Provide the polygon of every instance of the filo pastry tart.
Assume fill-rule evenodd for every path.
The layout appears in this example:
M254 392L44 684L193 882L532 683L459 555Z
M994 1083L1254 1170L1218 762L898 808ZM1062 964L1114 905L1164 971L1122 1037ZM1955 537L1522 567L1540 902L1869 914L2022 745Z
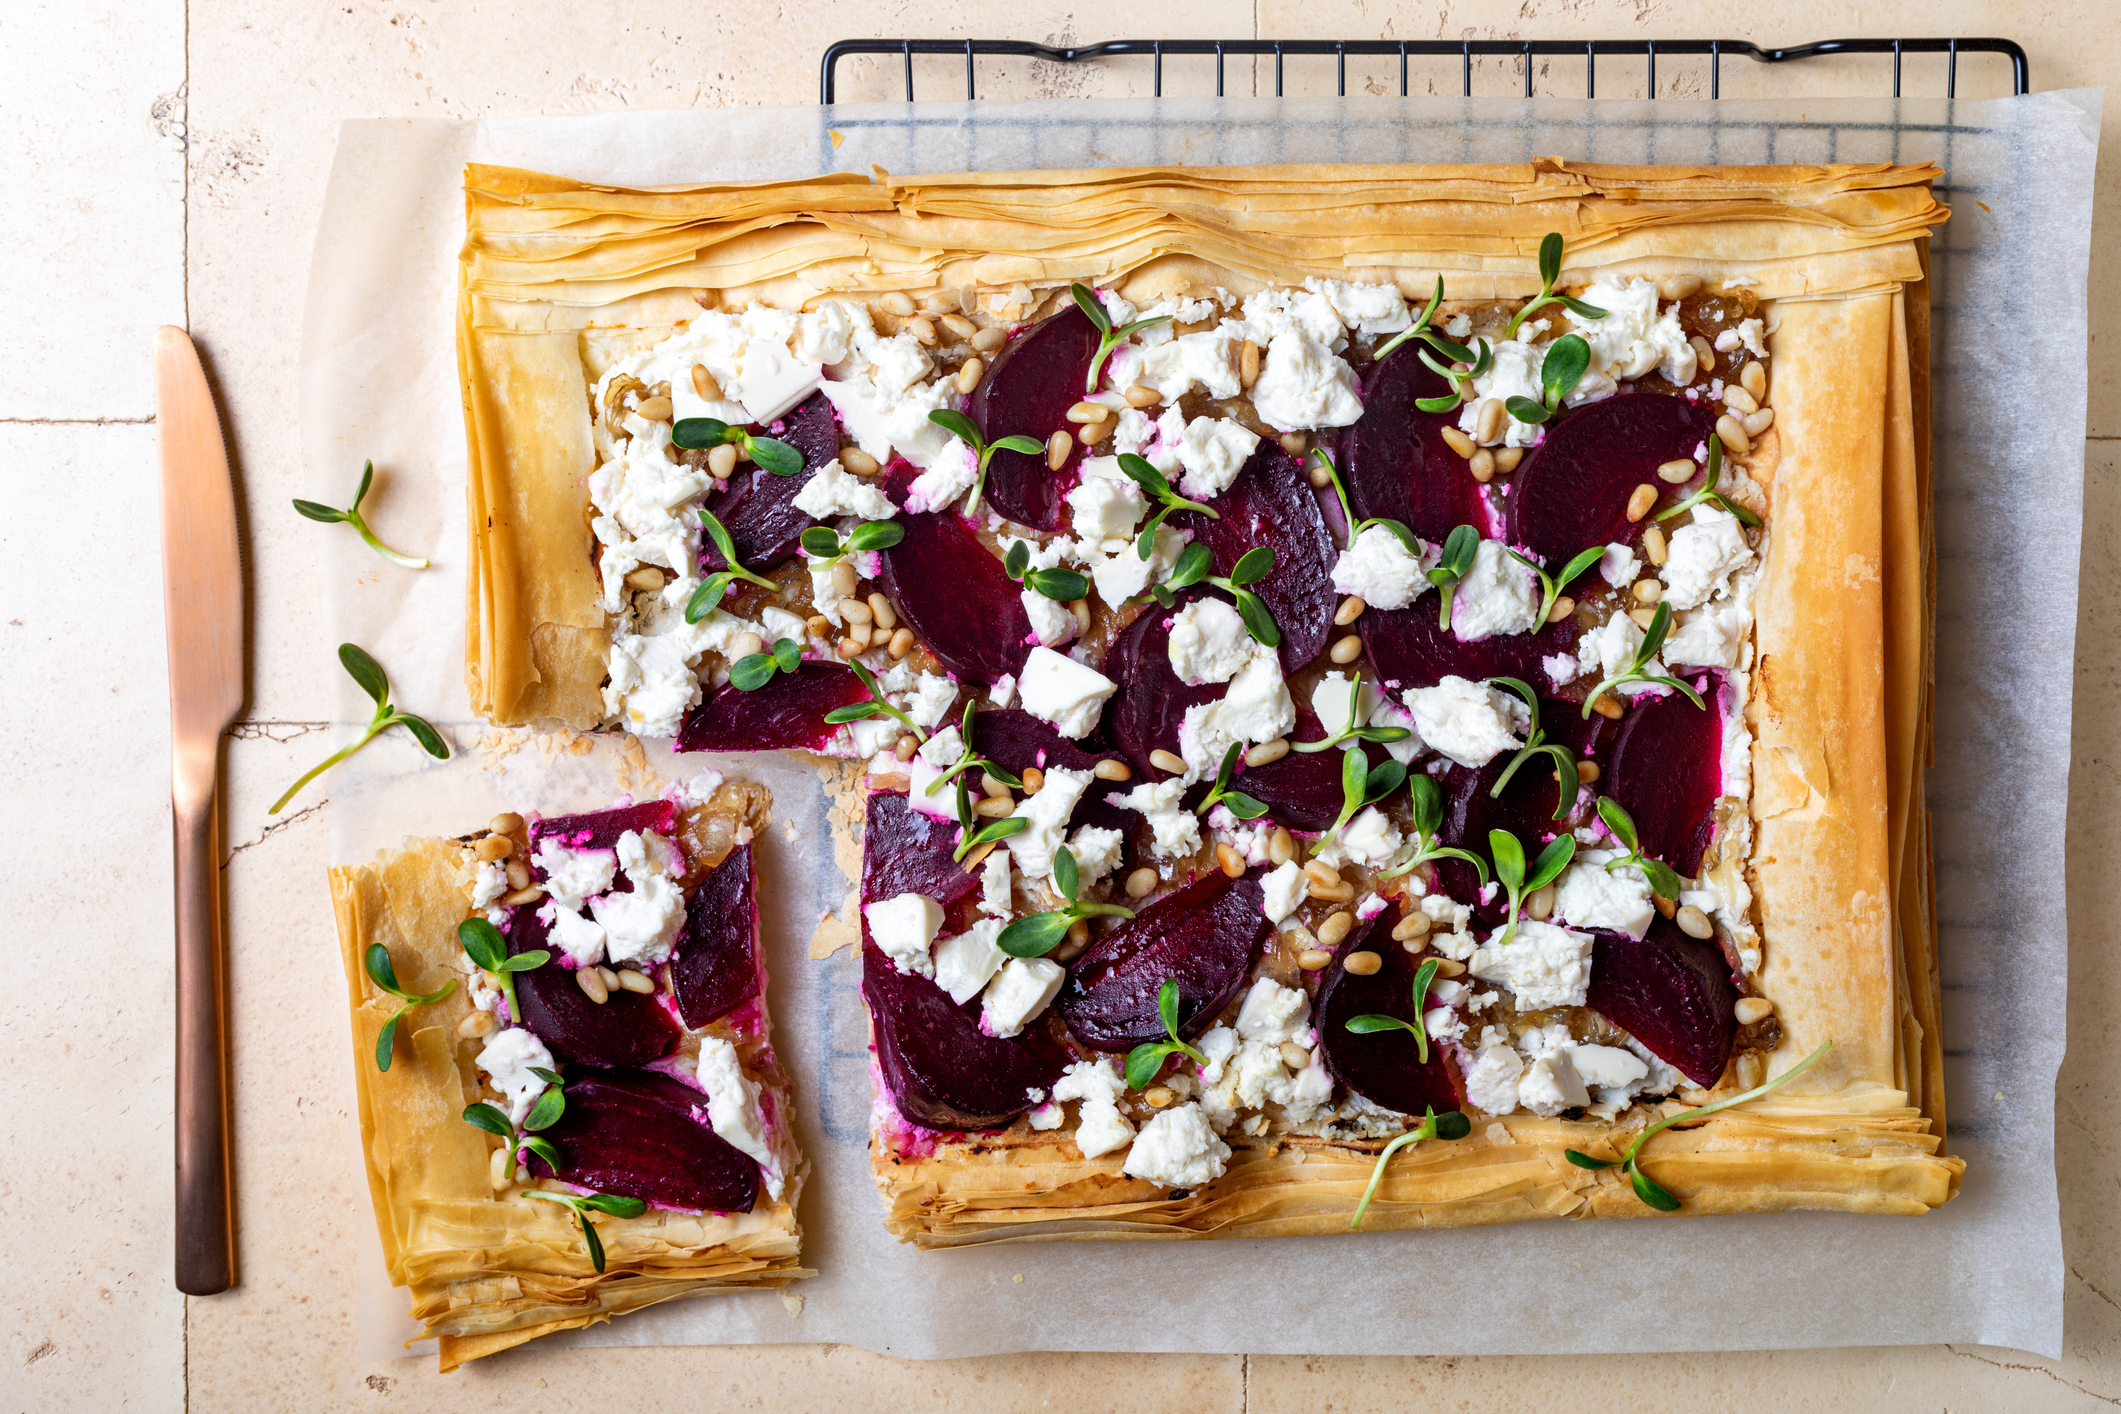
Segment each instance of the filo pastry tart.
M349 986L361 1137L377 1224L393 1283L409 1288L412 1314L438 1342L443 1371L534 1338L682 1296L785 1284L804 1275L795 1209L806 1168L793 1143L788 1083L773 1053L758 943L751 834L769 818L767 791L708 773L663 798L555 817L506 815L460 839L411 839L367 865L333 868L331 880Z
M924 1246L1019 1238L1250 1236L1579 1216L1820 1208L1916 1214L1950 1199L1963 1166L1944 1154L1931 889L1918 760L1928 733L1927 229L1943 219L1926 168L1601 168L1545 161L1516 166L1025 173L633 191L471 168L460 332L472 457L471 690L486 714L616 724L693 749L819 749L866 763L862 963L878 1061L873 1159L891 1230Z

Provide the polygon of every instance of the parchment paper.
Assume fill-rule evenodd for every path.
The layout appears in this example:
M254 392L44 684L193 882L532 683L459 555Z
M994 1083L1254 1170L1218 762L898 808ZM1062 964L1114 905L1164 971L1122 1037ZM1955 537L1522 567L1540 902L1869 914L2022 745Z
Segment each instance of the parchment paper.
M366 120L345 125L314 257L302 369L304 437L312 484L331 485L373 456L391 529L424 526L435 569L414 575L380 565L349 536L333 537L323 570L336 624L387 665L403 705L445 724L460 754L437 766L396 733L340 769L331 783L334 858L354 861L409 834L461 832L501 808L579 808L711 765L764 777L776 790L776 827L761 849L777 1046L794 1069L800 1138L815 1167L801 1210L812 1267L800 1316L773 1293L690 1299L558 1340L592 1344L836 1341L915 1358L1045 1349L1292 1353L1608 1352L1968 1341L2060 1354L2062 1266L2052 1154L2053 1086L2063 1047L2066 928L2063 873L2072 655L2081 510L2088 240L2099 91L1975 103L1874 100L1794 104L1473 100L1181 100L636 113L468 124ZM814 922L843 898L814 769L777 759L630 757L612 743L536 741L473 723L462 683L463 444L451 333L462 163L473 159L638 185L848 171L1307 161L1514 160L1541 155L1624 162L1940 161L1954 213L1935 250L1938 615L1936 766L1930 780L1940 892L1950 1144L1970 1165L1958 1200L1920 1220L1800 1214L1658 1222L1540 1222L1485 1230L1187 1244L1028 1244L923 1254L886 1237L864 1159L868 1088L856 958L806 959ZM396 1355L410 1329L361 1205L360 1315L363 1358ZM348 685L343 719L367 715Z

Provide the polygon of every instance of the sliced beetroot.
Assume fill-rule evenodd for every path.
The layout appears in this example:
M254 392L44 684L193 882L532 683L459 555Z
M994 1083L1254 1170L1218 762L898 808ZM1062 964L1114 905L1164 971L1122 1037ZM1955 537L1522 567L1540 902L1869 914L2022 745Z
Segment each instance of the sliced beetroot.
M725 683L688 712L681 725L675 748L679 752L795 749L822 750L840 730L824 719L833 710L867 699L868 691L853 672L838 664L805 661L794 673L775 672L763 686L747 691Z
M1099 333L1082 311L1072 305L1012 340L994 361L970 400L968 415L989 442L1016 434L1045 442L1053 432L1067 428L1066 409L1082 399L1089 365L1098 348ZM987 502L1008 520L1040 530L1059 530L1067 474L1050 471L1044 458L1002 449L992 455L984 494Z
M1065 1054L1037 1024L1013 1038L997 1038L980 1029L981 1001L976 996L959 1006L929 978L901 973L865 935L862 992L873 1021L875 1049L881 1073L899 1112L914 1123L941 1130L983 1130L1006 1126L1031 1106L1029 1090L1050 1090L1068 1062Z
M1110 643L1102 671L1118 688L1104 715L1113 741L1142 780L1161 781L1170 775L1151 763L1150 753L1159 749L1179 755L1181 723L1188 708L1221 699L1228 691L1226 684L1185 685L1169 662L1169 627L1178 609L1200 597L1226 598L1217 591L1196 591L1180 595L1173 610L1151 603Z
M1439 1113L1463 1108L1462 1090L1442 1047L1432 1042L1427 1063L1423 1064L1413 1035L1399 1028L1364 1035L1348 1031L1346 1022L1359 1015L1382 1014L1409 1021L1417 1020L1411 995L1418 962L1388 935L1394 916L1387 912L1359 926L1342 945L1324 973L1315 1008L1318 1037L1328 1068L1334 1078L1375 1105L1417 1117L1430 1107ZM1359 951L1376 955L1383 965L1372 975L1348 973L1345 961Z
M957 827L911 809L906 792L879 792L869 796L864 834L861 897L864 904L912 893L927 895L946 908L979 885L978 873L968 873L952 858L958 837Z
M1730 1057L1736 1026L1733 1010L1738 996L1727 961L1714 942L1690 938L1673 921L1657 917L1642 940L1604 931L1596 931L1587 1004L1640 1041L1646 1048L1702 1086L1713 1087L1721 1077Z
M1292 752L1264 766L1244 768L1239 774L1236 786L1268 806L1271 819L1293 829L1322 832L1337 818L1344 802L1341 774L1343 751L1335 749L1312 753ZM1326 733L1315 714L1300 706L1292 741L1307 742L1322 740ZM1363 747L1373 767L1388 758L1383 747L1373 744Z
M801 473L779 477L753 462L740 462L724 490L709 492L704 505L728 530L741 565L761 572L796 553L802 531L820 523L794 505L794 500L817 470L838 457L838 428L831 402L819 391L797 406L770 433L793 447L804 457ZM709 537L702 535L702 569L710 573L728 567Z
M1359 519L1383 518L1401 521L1426 542L1439 543L1459 524L1470 524L1487 535L1491 520L1478 486L1461 458L1442 437L1443 428L1456 425L1457 412L1433 414L1420 411L1415 400L1449 394L1449 384L1419 361L1417 343L1408 343L1364 370L1361 418L1341 435L1341 472L1352 508Z
M954 509L900 516L905 538L881 554L880 583L920 642L958 678L988 686L1003 677L1020 675L1033 633L1021 601L1022 586L1009 579L1000 560ZM911 468L899 467L886 480L887 490L901 503L914 475Z
M653 1071L625 1070L569 1078L566 1087L563 1116L542 1134L560 1149L562 1163L557 1173L533 1154L529 1168L539 1177L555 1176L580 1188L630 1197L685 1210L742 1213L754 1208L760 1177L759 1164L715 1133L707 1116L707 1096L674 1079Z
M1617 728L1601 788L1626 808L1635 821L1643 854L1666 863L1685 877L1694 878L1713 833L1715 806L1722 793L1721 770L1722 731L1718 698L1712 677L1701 709L1679 693L1633 699Z
M560 963L558 950L548 945L549 925L539 916L547 910L541 905L514 908L507 935L509 955L542 949L553 952L554 960L534 969L514 974L514 989L523 1014L518 1019L560 1059L604 1067L639 1067L674 1052L682 1034L655 997L617 989L603 1005L592 1002L578 984L574 972Z
M1476 681L1502 676L1518 677L1537 688L1548 685L1543 659L1563 654L1573 659L1579 630L1572 619L1542 627L1537 633L1495 636L1466 644L1439 625L1439 603L1432 593L1397 611L1368 610L1356 621L1366 655L1379 679L1396 691L1433 686L1449 675Z
M1294 674L1323 651L1337 601L1330 575L1338 553L1319 502L1300 461L1270 438L1263 440L1226 492L1206 503L1219 513L1220 520L1192 511L1172 515L1170 525L1192 531L1196 540L1211 548L1215 575L1228 576L1240 557L1255 546L1271 547L1276 558L1272 573L1252 587L1271 612L1281 633L1280 659L1285 674Z
M1036 767L1042 771L1055 767L1092 772L1101 761L1125 761L1124 755L1117 751L1092 752L1060 735L1052 725L1019 709L981 710L974 716L971 747L978 754L1020 778L1025 770ZM1132 832L1130 813L1104 801L1116 784L1094 779L1071 814L1071 824L1117 829L1124 835Z
M1442 779L1446 811L1438 834L1443 843L1490 857L1489 832L1498 828L1514 834L1531 857L1564 827L1552 817L1560 799L1551 757L1533 757L1513 775L1499 797L1491 793L1512 759L1506 752L1479 769L1452 765ZM1584 759L1593 759L1611 734L1608 720L1594 713L1589 724L1581 721L1579 704L1542 698L1539 717L1546 734ZM1438 880L1450 897L1473 908L1475 918L1486 926L1498 926L1503 920L1504 897L1481 903L1477 871L1456 860L1438 861Z
M737 847L706 876L687 903L686 919L669 968L680 1013L688 1026L702 1027L758 996L761 987L756 948L758 917L752 857L748 844Z
M1628 392L1566 412L1526 458L1512 479L1506 514L1507 539L1556 571L1571 557L1590 546L1634 542L1643 523L1630 523L1626 507L1638 486L1661 487L1656 468L1669 461L1691 458L1715 427L1716 409L1669 393Z
M1158 991L1168 978L1178 981L1180 1036L1191 1038L1203 1032L1247 983L1250 967L1272 929L1263 912L1263 887L1251 876L1234 880L1217 870L1154 903L1095 942L1073 965L1055 1005L1075 1040L1092 1049L1118 1053L1141 1043L1166 1039L1157 1008Z
M573 850L614 850L621 835L627 832L653 831L674 842L677 824L677 808L669 801L655 800L629 806L543 818L532 822L529 829L533 852L541 841L553 839ZM533 865L534 877L542 884L545 872Z

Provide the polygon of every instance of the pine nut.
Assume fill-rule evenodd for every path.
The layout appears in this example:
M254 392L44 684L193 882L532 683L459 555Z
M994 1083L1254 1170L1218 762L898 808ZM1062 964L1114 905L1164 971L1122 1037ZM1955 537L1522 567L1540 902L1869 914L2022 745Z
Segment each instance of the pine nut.
M1290 745L1286 738L1279 738L1253 746L1243 755L1244 764L1248 767L1260 767L1282 759L1289 753Z
M1134 870L1127 876L1125 887L1128 896L1138 899L1145 897L1155 889L1158 882L1158 876L1155 869L1144 866Z
M1455 427L1447 426L1441 429L1442 436L1452 450L1463 458L1470 459L1478 449L1473 440Z
M998 799L990 797L981 799L974 806L975 814L984 819L997 819L1006 817L1012 814L1015 808L1014 803L1007 799Z
M1395 925L1391 934L1392 939L1403 943L1426 937L1432 928L1431 920L1424 913L1416 911L1403 916Z
M1355 662L1362 654L1362 641L1358 636L1350 635L1341 638L1334 643L1329 651L1329 658L1334 664L1343 665Z
M1261 362L1261 350L1255 341L1248 339L1243 342L1239 352L1239 367L1241 387L1248 390L1255 384L1260 374Z
M1332 962L1332 954L1326 950L1308 949L1301 952L1297 959L1298 965L1302 970L1314 972L1322 970Z
M531 877L527 866L520 858L512 858L506 866L506 874L511 888L518 890L530 887Z
M666 583L665 573L660 567L643 565L629 572L624 578L625 584L634 589L650 592L659 592Z
M960 867L968 874L978 874L984 861L997 847L999 841L990 840L973 848L961 863Z
M893 660L902 660L913 650L915 640L911 630L901 626L893 634L886 649Z
M912 315L915 308L910 297L901 291L891 291L883 294L879 300L879 304L883 311L892 315L903 317Z
M1645 528L1643 532L1643 544L1646 558L1653 567L1663 568L1667 557L1667 547L1665 535L1661 528L1653 525Z
M851 562L843 559L834 564L830 578L834 589L842 599L850 598L855 594L858 584L858 576L855 568Z
M723 394L718 382L704 364L695 363L691 368L690 377L696 395L704 402L719 402L723 400Z
M1763 1020L1774 1013L1775 1008L1773 1003L1765 998L1755 997L1740 997L1734 1007L1735 1018L1740 1024L1750 1025Z
M1318 489L1323 489L1330 485L1333 479L1332 475L1323 465L1313 464L1308 469L1306 473L1307 479L1311 486Z
M1660 895L1653 895L1653 903L1657 910L1665 919L1672 919L1677 908L1675 902Z
M956 376L955 385L959 393L968 396L974 392L979 384L984 368L981 360L976 357L966 360L960 367Z
M483 861L491 862L505 859L514 853L514 842L505 835L490 834L476 842L474 849L475 856Z
M1758 410L1758 402L1741 386L1734 384L1726 386L1723 395L1723 402L1728 409L1740 415L1749 414Z
M1186 764L1179 756L1161 748L1150 751L1150 764L1163 772L1174 775L1184 775L1187 769Z
M1269 836L1267 842L1267 852L1270 860L1277 866L1289 862L1295 855L1295 846L1293 836L1285 827L1277 826Z
M1660 581L1654 578L1645 577L1634 584L1631 591L1633 597L1637 603L1648 606L1653 606L1661 600L1663 592L1663 586Z
M1307 888L1308 897L1324 902L1337 903L1346 903L1352 901L1354 896L1354 886L1350 881L1331 886L1321 886L1314 881Z
M1320 884L1330 886L1340 884L1341 877L1337 869L1321 860L1314 859L1304 864L1304 873L1312 880Z
M516 907L536 902L544 897L544 892L541 886L526 886L504 896L501 900L502 904L509 907Z
M1536 921L1545 921L1552 916L1555 896L1555 886L1550 884L1533 891L1526 900L1526 911L1529 917Z
M1242 877L1245 871L1245 863L1243 857L1227 843L1219 842L1216 846L1216 855L1219 866L1226 876L1234 879Z
M1646 607L1638 607L1628 611L1628 615L1638 626L1646 631L1654 619L1654 610Z
M619 989L619 983L616 970L607 965L598 965L596 970L600 978L604 983L608 993Z
M867 635L865 631L858 637L851 634L838 640L834 646L835 653L843 659L852 660L868 650Z
M1465 964L1440 955L1436 960L1438 964L1436 975L1446 977L1456 977L1464 975L1466 968Z
M1284 930L1289 944L1300 951L1316 948L1317 940L1308 927L1298 922L1289 922Z
M937 330L932 320L926 317L916 317L906 322L905 330L912 333L918 343L925 347L934 347L938 342Z
M1354 917L1352 913L1342 910L1332 914L1317 928L1318 941L1327 946L1336 946L1344 940L1353 927Z
M1683 904L1676 909L1675 920L1681 930L1691 937L1704 940L1713 937L1713 926L1707 914L1697 906L1690 904Z
M1713 347L1703 336L1697 334L1690 337L1688 342L1696 354L1698 367L1702 373L1714 372L1717 362Z
M1639 523L1655 505L1658 493L1653 485L1645 483L1637 486L1629 499L1626 509L1626 518L1631 523Z
M1658 281L1660 298L1667 301L1679 301L1698 293L1703 283L1700 276L1692 274L1678 274L1664 277Z
M737 464L737 449L728 443L712 448L708 454L707 462L710 473L716 480L727 480L735 471Z
M1772 408L1763 408L1742 418L1741 425L1749 438L1757 438L1774 425L1775 413Z
M754 632L744 632L734 637L730 642L729 657L732 662L764 651L765 645L762 635Z
M1046 460L1049 470L1058 472L1065 464L1073 450L1073 438L1065 431L1056 431L1049 438L1046 449Z
M1483 484L1490 483L1495 473L1495 459L1493 453L1485 447L1476 452L1469 461L1469 471L1476 481Z
M1576 607L1575 601L1572 597L1564 595L1556 599L1547 616L1546 623L1560 623L1572 616Z
M1300 1071L1309 1067L1313 1059L1312 1053L1294 1042L1281 1042L1279 1049L1284 1066L1291 1071Z
M1036 767L1028 767L1021 774L1023 792L1027 796L1033 795L1043 788L1044 779L1042 770Z
M1619 719L1624 713L1624 707L1608 692L1602 695L1593 702L1593 710L1600 715L1609 719Z
M977 327L972 321L961 314L951 313L942 315L938 322L960 341L968 341L978 332Z
M496 1028L496 1021L491 1013L475 1009L468 1013L458 1024L456 1031L458 1036L469 1039L477 1039L491 1034Z
M1364 950L1352 953L1345 959L1344 970L1352 975L1363 976L1374 975L1382 969L1382 958L1375 952Z
M609 998L609 991L598 969L592 966L585 966L577 969L575 975L579 988L594 1003L600 1005L607 1003Z
M1011 788L995 776L983 775L981 789L984 796L991 799L1009 800L1013 798Z
M1000 349L1006 341L1006 332L999 328L983 328L971 336L971 343L973 348L983 354L988 354Z
M820 614L814 614L805 621L806 630L810 636L821 638L829 636L831 629L830 621Z
M1579 785L1588 786L1596 783L1602 775L1602 769L1598 763L1579 759L1577 763L1577 774Z
M1679 485L1691 480L1699 469L1691 459L1681 458L1661 464L1657 470L1658 477L1668 484Z
M1507 411L1501 399L1490 397L1481 400L1477 407L1475 423L1474 440L1484 444L1491 444L1501 439L1507 425Z
M1123 396L1130 406L1139 409L1154 407L1163 401L1162 396L1155 388L1135 383L1124 390Z
M1754 1089L1763 1082L1765 1065L1764 1060L1760 1052L1750 1050L1740 1054L1736 1061L1737 1083L1742 1089Z
M489 1163L489 1185L497 1192L507 1190L513 1179L513 1156L508 1145L505 1143L493 1150Z
M880 592L871 592L866 602L875 622L881 629L890 630L897 626L897 614L887 598Z
M1167 1086L1156 1085L1143 1092L1143 1101L1153 1109L1160 1110L1169 1107L1175 1099L1175 1093Z
M1091 615L1087 599L1067 600L1067 607L1076 621L1078 636L1087 637L1091 627Z
M1310 445L1308 437L1303 432L1288 432L1281 435L1278 440L1283 450L1293 457L1302 458L1307 454Z
M1090 930L1087 920L1077 919L1071 923L1066 935L1067 939L1065 947L1073 950L1063 961L1072 960L1074 955L1078 955L1082 949L1086 948L1090 940Z
M669 397L650 397L639 402L635 409L636 413L649 422L667 422L672 418L673 406Z
M513 835L521 832L524 826L523 818L518 814L511 812L504 812L493 817L489 823L488 829L495 834Z
M1358 596L1350 596L1342 601L1335 613L1333 621L1336 626L1349 626L1363 613L1366 606L1365 601Z
M1081 429L1080 440L1085 447L1098 446L1114 429L1117 422L1111 418L1084 425Z
M902 762L910 761L918 749L918 744L912 735L901 735L894 747L894 755L896 759Z
M1760 404L1764 404L1767 397L1767 378L1764 364L1755 360L1747 363L1741 371L1739 381L1746 391Z
M656 982L638 969L619 969L616 974L618 985L624 990L640 994L653 994L656 990Z
M1742 424L1735 418L1727 414L1718 418L1716 425L1716 431L1727 452L1742 457L1750 450L1750 439L1745 432Z
M873 611L865 601L849 597L841 600L838 607L842 619L847 623L865 625L873 621Z
M1496 448L1492 453L1497 471L1507 474L1515 471L1521 462L1524 449L1513 447Z
M848 446L840 451L838 458L844 470L853 475L863 477L874 476L881 468L877 460L857 446Z
M1086 400L1082 400L1071 405L1065 412L1065 417L1068 422L1083 425L1104 421L1109 416L1109 410L1103 404Z
M1131 779L1133 773L1130 765L1123 760L1107 758L1099 760L1093 768L1094 777L1101 780L1121 782Z

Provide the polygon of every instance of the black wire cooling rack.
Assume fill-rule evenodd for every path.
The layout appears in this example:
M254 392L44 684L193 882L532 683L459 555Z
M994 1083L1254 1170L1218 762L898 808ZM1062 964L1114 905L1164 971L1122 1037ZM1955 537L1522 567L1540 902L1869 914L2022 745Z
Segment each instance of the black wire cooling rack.
M2028 63L2021 45L2001 38L1909 38L1829 40L1771 49L1736 40L1466 40L1462 41L1296 40L1119 40L1084 46L1055 46L1008 40L854 39L836 41L825 50L821 67L821 103L834 104L839 60L854 55L897 55L903 58L905 101L913 103L915 55L963 56L966 100L976 99L976 60L981 57L1018 57L1068 64L1146 55L1153 59L1153 93L1161 98L1165 56L1215 56L1216 96L1223 97L1226 57L1273 56L1275 97L1283 96L1285 60L1290 57L1335 57L1339 95L1346 96L1347 58L1397 57L1400 97L1408 96L1410 58L1459 58L1464 96L1472 97L1475 58L1523 58L1523 97L1534 97L1534 57L1581 57L1585 62L1585 97L1596 98L1597 60L1602 56L1644 59L1647 67L1646 95L1656 98L1659 57L1708 56L1711 99L1720 98L1720 67L1724 56L1738 56L1766 65L1837 55L1891 55L1893 97L1901 96L1903 58L1910 55L1946 55L1947 97L1955 97L1958 63L1961 54L1993 54L2007 56L2012 66L2014 96L2029 93Z

